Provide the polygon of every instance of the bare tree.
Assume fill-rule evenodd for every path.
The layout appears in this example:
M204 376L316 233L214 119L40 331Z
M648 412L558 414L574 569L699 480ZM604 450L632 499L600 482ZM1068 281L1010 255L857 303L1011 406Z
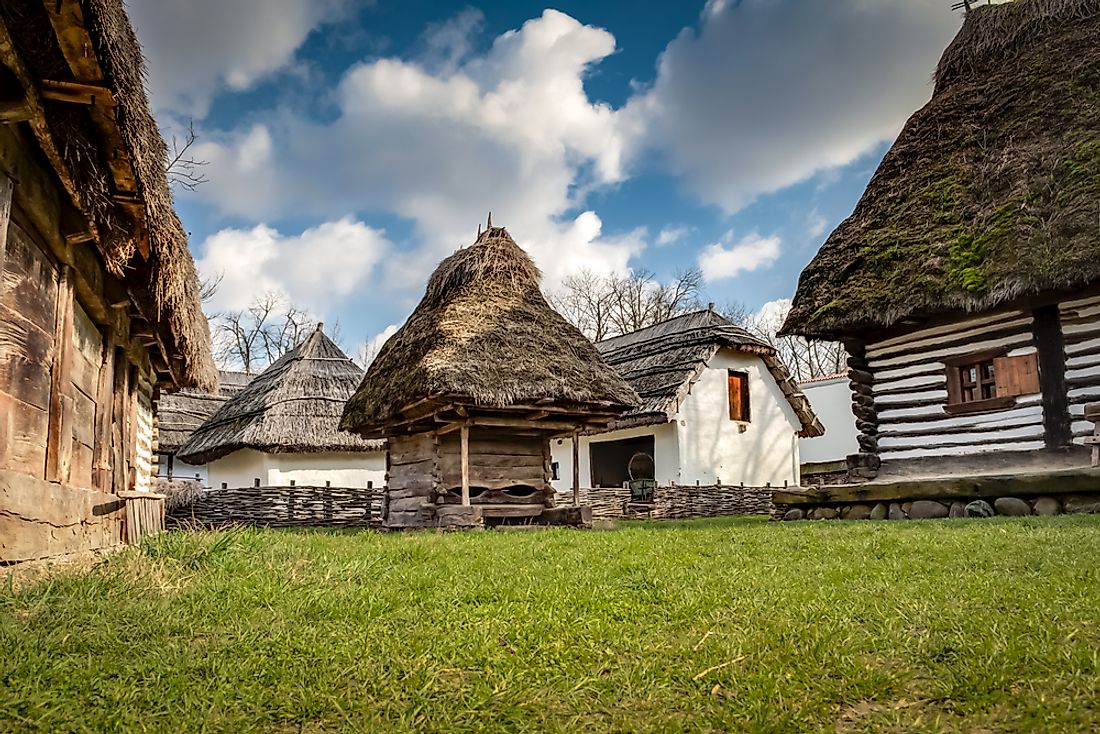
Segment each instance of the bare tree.
M699 307L699 294L702 282L702 272L693 268L676 273L672 280L663 283L650 271L642 269L635 270L626 275L600 276L586 270L565 279L560 290L550 295L549 299L556 309L588 336L596 341L644 328Z
M208 161L199 159L194 156L192 150L198 138L193 125L193 120L189 120L187 131L181 138L174 134L172 138L170 156L167 162L166 171L170 187L192 191L209 180L201 170L208 165Z
M772 346L795 379L801 381L838 374L846 370L847 353L840 343L806 339L798 336L779 336L778 332L786 316L786 310L763 313L752 313L742 304L734 302L723 305L719 312L732 322L744 328L758 338Z
M201 304L205 304L211 301L219 289L224 278L224 271L216 276L208 277L199 276L199 298Z
M246 309L220 314L212 319L212 329L215 346L215 357L223 366L235 366L250 374L260 371L302 343L319 323L304 310L287 302L281 294L272 292L256 297ZM332 331L338 340L338 323Z

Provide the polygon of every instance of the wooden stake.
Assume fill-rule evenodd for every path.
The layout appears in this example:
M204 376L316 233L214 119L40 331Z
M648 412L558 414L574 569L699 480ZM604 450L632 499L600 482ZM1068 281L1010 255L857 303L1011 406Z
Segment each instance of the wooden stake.
M464 424L460 430L461 454L461 463L462 485L461 489L463 506L470 506L469 477L469 426Z
M572 438L572 453L573 487L573 502L574 506L579 506L580 477L579 462L579 443L578 432L574 431Z

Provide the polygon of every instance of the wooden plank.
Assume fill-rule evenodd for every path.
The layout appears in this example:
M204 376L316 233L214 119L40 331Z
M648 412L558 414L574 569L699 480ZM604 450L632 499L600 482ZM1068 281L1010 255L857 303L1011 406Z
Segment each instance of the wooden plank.
M112 397L115 353L116 349L113 332L109 332L104 348L97 388L95 428L95 435L93 447L93 481L96 489L107 493L112 488L111 479L111 439L113 398Z
M572 476L573 502L574 506L579 506L580 502L579 496L580 490L579 441L578 433L575 430L572 436Z
M71 377L74 386L93 400L96 398L99 376L99 368L102 361L103 338L98 327L91 320L79 302L74 301L73 313L73 359Z
M93 449L89 446L79 442L72 443L71 466L69 474L68 485L80 489L94 489L93 462Z
M63 432L63 427L71 418L72 404L65 400L71 389L70 367L72 359L73 298L73 280L71 267L63 265L59 274L54 335L54 356L51 374L51 387L49 425L47 434L46 479L53 482L62 482L67 478L63 452L68 453L71 432Z
M470 505L470 478L469 455L469 426L464 424L461 428L460 432L461 454L461 489L462 503L465 507Z
M53 334L56 327L56 308L58 297L58 270L50 258L26 233L18 224L11 222L9 226L3 271L0 275L0 303L46 333Z
M50 374L52 359L52 341L46 333L14 314L5 306L0 306L0 388L15 398L45 411L49 410Z
M79 391L74 391L71 397L73 408L72 439L90 448L95 445L95 429L96 405L94 401Z
M0 391L0 469L15 470L40 479L42 478L46 461L46 437L48 426L48 412L18 400Z
M3 273L5 257L7 235L9 222L11 213L13 185L11 179L0 169L0 273ZM0 288L4 282L0 279Z

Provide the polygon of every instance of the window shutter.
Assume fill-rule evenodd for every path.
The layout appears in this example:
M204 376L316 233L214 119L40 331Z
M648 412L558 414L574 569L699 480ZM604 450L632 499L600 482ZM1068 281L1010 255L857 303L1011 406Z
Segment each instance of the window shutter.
M953 405L962 403L962 395L960 381L960 368L954 364L948 364L946 367L946 372L948 395L948 404Z
M742 412L741 399L741 384L740 375L731 371L728 375L729 415L731 420L740 420Z
M1040 392L1037 352L1013 357L1002 357L994 360L998 397L1013 397L1023 395L1036 394Z

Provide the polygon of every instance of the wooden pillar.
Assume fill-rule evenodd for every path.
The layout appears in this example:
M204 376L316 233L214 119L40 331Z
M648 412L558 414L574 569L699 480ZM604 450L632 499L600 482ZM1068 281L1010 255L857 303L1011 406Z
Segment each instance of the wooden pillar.
M461 478L462 484L461 488L462 502L463 506L470 506L469 475L469 425L463 424L460 429L461 457Z
M572 476L573 506L579 506L580 492L579 446L579 439L578 432L574 431L572 437Z
M112 465L112 432L114 365L116 345L114 327L109 327L103 352L97 389L94 445L93 450L93 485L101 492L110 493L112 489L111 469Z
M45 480L60 483L68 481L69 465L71 461L73 405L71 393L71 372L73 337L73 275L71 267L63 264L60 269L55 314L54 344L47 434Z
M1035 309L1033 313L1033 336L1037 352L1042 403L1045 447L1049 449L1070 446L1073 438L1065 376L1066 368L1066 355L1058 305L1050 305Z

